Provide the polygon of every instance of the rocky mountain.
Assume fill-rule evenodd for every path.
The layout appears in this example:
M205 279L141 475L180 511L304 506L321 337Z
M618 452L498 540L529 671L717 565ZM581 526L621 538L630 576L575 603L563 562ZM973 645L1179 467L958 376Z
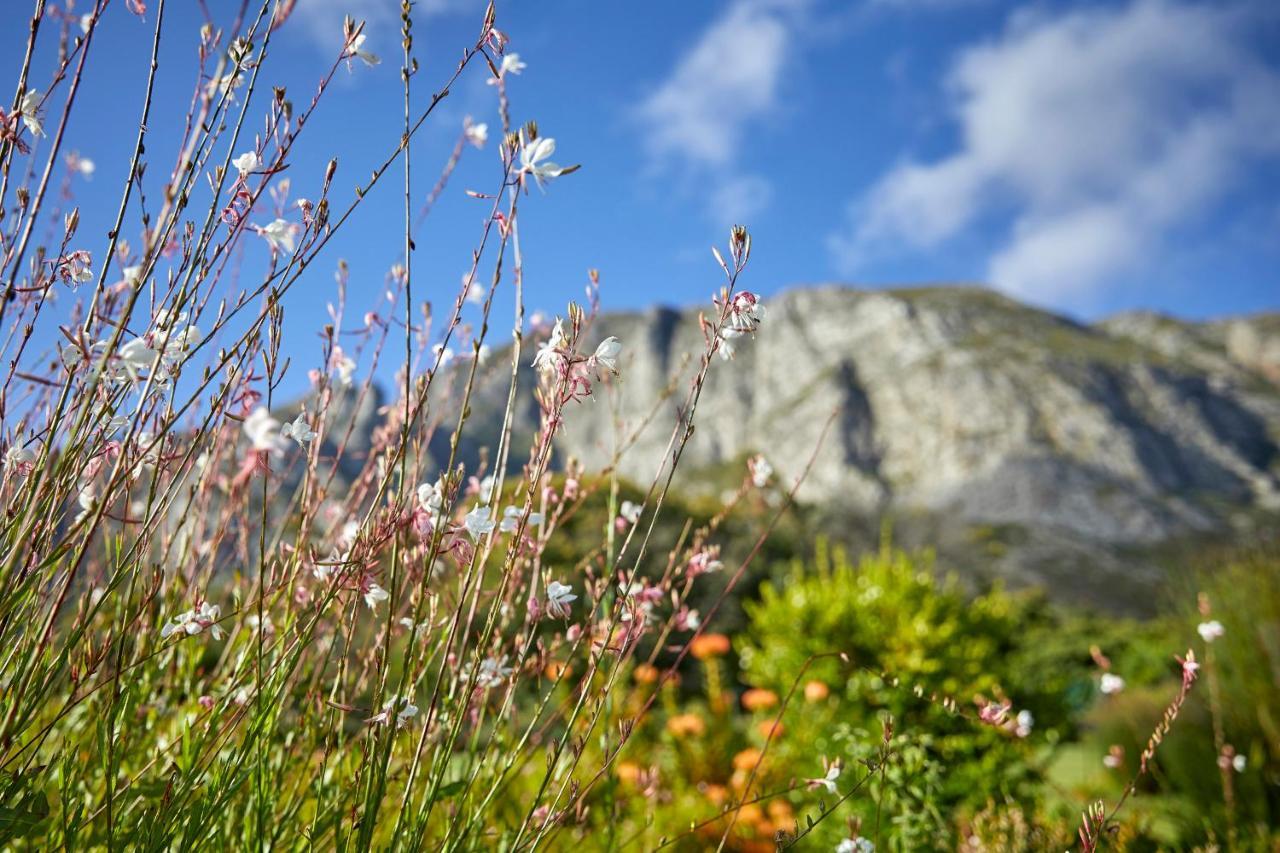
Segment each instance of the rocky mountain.
M1222 535L1273 522L1280 510L1280 314L1195 324L1147 313L1122 314L1091 326L1023 305L987 289L951 287L864 291L838 285L794 289L768 301L768 315L755 339L740 345L736 359L713 364L675 487L694 491L716 480L710 473L762 452L788 483L816 452L816 465L798 494L838 526L852 519L894 518L899 530L956 555L955 563L979 573L1069 588L1086 572L1101 598L1112 586L1139 587L1161 572L1156 548L1192 537ZM570 412L561 448L595 467L607 463L616 441L642 423L673 378L681 391L663 403L621 462L622 474L647 485L663 460L676 412L703 341L695 310L655 309L642 313L604 315L592 330L592 341L616 334L625 344L621 376L610 391ZM480 384L473 409L480 426L470 452L497 430L510 374L500 367ZM529 435L537 412L529 401L517 412L516 434ZM819 435L834 412L833 429L819 448ZM533 375L522 367L522 386L531 387Z

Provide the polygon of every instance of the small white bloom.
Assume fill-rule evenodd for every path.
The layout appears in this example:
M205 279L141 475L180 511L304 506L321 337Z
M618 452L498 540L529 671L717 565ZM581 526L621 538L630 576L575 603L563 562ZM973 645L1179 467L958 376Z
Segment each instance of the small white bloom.
M864 837L860 837L855 840L846 838L839 843L835 849L835 853L874 853L875 848L874 843Z
M363 596L367 606L371 609L376 609L378 604L383 601L389 599L390 596L388 592L375 583L370 583Z
M557 164L547 159L554 153L556 145L554 138L546 137L541 137L531 142L523 142L521 149L521 171L533 176L536 182L541 186L544 181L548 181L557 177L564 173L564 169Z
M263 635L274 634L275 628L269 613L264 613L260 620L258 614L254 613L247 617L246 624L252 631L257 632L261 626Z
M231 162L237 169L242 178L243 177L261 168L261 161L258 155L255 151L251 150L242 154Z
M420 709L406 697L393 697L384 703L382 712L369 719L368 722L386 723L395 715L397 728L401 728L418 715Z
M837 793L837 781L841 774L842 770L842 765L837 761L830 766L823 777L809 780L809 786L812 788L822 787L826 789L828 793L833 795Z
M352 384L354 374L356 370L357 366L354 360L347 356L340 349L335 348L332 359L334 369L338 375L338 381L341 386L348 387Z
M491 511L488 506L480 505L471 510L464 518L464 526L470 536L475 540L492 532L497 523L491 518Z
M29 89L22 98L19 108L23 123L29 132L34 136L45 136L38 114L38 110L41 100L39 92L33 89Z
M527 67L527 64L521 61L518 53L510 53L503 56L500 66L500 72L504 77L507 73L518 75Z
M85 13L79 17L79 25L82 31L87 34L91 28L93 17L92 13Z
M503 56L499 66L499 78L505 78L507 74L520 75L523 70L527 67L527 64L521 61L518 53L510 53ZM496 85L498 80L491 77L487 81L488 85Z
M287 423L280 427L279 433L282 438L293 438L301 447L313 440L317 435L306 421L304 417L304 413L300 412L292 423Z
M197 610L189 610L175 617L163 626L161 630L161 638L167 638L173 634L184 633L191 636L197 635L207 628L215 640L221 640L225 634L217 622L221 617L220 607L204 601Z
M280 423L270 416L269 412L263 407L257 407L245 419L243 423L243 430L250 440L253 449L257 451L271 451L281 449L282 445L282 432Z
M1100 691L1104 694L1110 695L1115 694L1123 690L1125 686L1125 680L1121 677L1109 672L1102 675L1100 681Z
M499 525L500 532L507 533L513 533L517 530L522 510L515 506L507 506L503 512L503 516ZM531 512L528 517L528 526L536 526L543 522L544 518L543 513Z
M763 455L758 455L752 459L750 467L753 485L758 488L764 488L767 484L774 471L772 466Z
M593 358L596 363L603 366L615 375L618 371L617 360L622 348L621 342L615 336L609 336L599 344Z
M1015 719L1015 734L1020 737L1026 737L1030 735L1035 723L1034 717L1030 711L1024 709L1019 711Z
M1197 631L1206 643L1211 643L1225 634L1224 626L1218 620L1213 620L1201 623L1197 627Z
M557 581L553 581L548 584L547 591L547 612L555 618L567 618L570 614L570 603L578 598L570 586Z
M621 517L631 524L635 524L639 519L642 512L642 506L629 500L624 500L620 507L620 513Z
M360 59L367 65L371 67L380 64L380 58L376 55L364 50L363 46L366 40L366 34L362 31L352 39L348 45L344 54L345 58L350 58L355 57Z
M7 469L14 472L16 476L25 477L29 475L34 468L34 464L37 458L34 451L26 447L15 445L9 448L5 457L5 464Z
M499 657L489 657L482 661L476 676L476 685L483 689L495 687L500 684L514 672L513 668L507 665L508 655L503 655Z
M77 156L75 162L76 166L76 170L80 173L82 177L91 178L96 170L96 165L92 159Z
M211 79L206 87L205 94L210 99L220 95L225 95L228 103L236 103L235 90L244 85L244 77L242 73L234 72L218 78Z
M278 218L266 226L257 226L257 231L269 244L273 252L283 252L289 254L293 253L295 246L295 241L292 225L284 219Z
M1233 756L1231 764L1234 770L1238 773L1243 773L1247 766L1247 757L1243 754L1238 753Z
M473 124L468 120L464 127L464 133L468 142L478 149L483 148L488 138L488 127L486 123L479 123Z

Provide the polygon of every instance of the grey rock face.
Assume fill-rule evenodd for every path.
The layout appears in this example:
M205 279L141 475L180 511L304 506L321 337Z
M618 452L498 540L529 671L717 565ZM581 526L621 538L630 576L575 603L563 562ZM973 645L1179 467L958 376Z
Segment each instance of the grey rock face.
M1105 542L1147 542L1221 526L1223 507L1275 509L1280 498L1277 476L1280 391L1265 372L1278 338L1248 321L1199 325L1152 317L1123 317L1091 327L1016 303L988 290L955 288L867 292L832 286L792 290L770 301L764 326L730 363L716 359L696 413L696 430L685 452L679 487L698 489L698 471L762 451L785 479L802 472L830 416L835 420L800 495L803 499L866 514L892 508L946 513L973 522L1049 527ZM623 474L647 484L661 462L681 402L703 341L695 312L660 309L638 314L604 316L592 331L593 339L615 334L625 342L622 377L608 394L571 412L561 446L592 466L606 463L615 441L614 408L626 430L640 424L676 373L678 390L621 463Z
M1042 584L1064 595L1107 603L1114 590L1148 588L1165 571L1152 554L1193 538L1220 536L1274 522L1280 502L1280 321L1264 316L1197 324L1146 313L1120 315L1091 326L1028 307L983 288L938 287L882 291L825 286L791 290L766 301L768 313L756 337L742 342L733 361L714 359L674 484L677 490L715 492L744 474L746 456L763 452L786 487L815 459L799 494L839 531L855 520L893 519L899 538L937 547L948 564L966 574ZM639 431L620 464L621 474L645 487L659 474L704 343L697 310L659 309L601 316L584 336L582 351L613 334L624 343L620 377L597 387L596 399L569 408L558 446L560 457L577 456L593 471L611 463L615 448ZM470 464L496 444L510 383L509 353L496 352L471 398L472 415L458 457ZM531 344L526 346L520 370L510 466L523 463L537 424ZM449 429L441 429L430 450L439 463L448 458ZM441 386L456 405L457 375Z

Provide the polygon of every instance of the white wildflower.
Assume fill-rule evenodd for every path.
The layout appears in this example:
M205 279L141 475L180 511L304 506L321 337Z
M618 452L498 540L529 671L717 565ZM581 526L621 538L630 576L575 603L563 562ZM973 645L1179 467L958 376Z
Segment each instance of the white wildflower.
M1102 674L1100 681L1099 689L1103 694L1110 695L1118 693L1124 689L1125 685L1125 680L1121 677L1109 672Z
M295 247L295 240L292 225L284 219L278 218L266 226L256 226L258 233L268 242L274 254L282 251L287 254L292 254Z
M1201 623L1197 627L1197 631L1206 643L1211 643L1220 638L1226 633L1224 627L1218 620L1213 620Z
M242 178L261 168L261 161L258 155L255 151L251 150L245 152L231 162L237 169Z
M557 581L553 581L548 584L546 609L549 614L555 618L567 618L570 614L570 603L578 598L572 591L572 587Z
M491 517L492 513L489 507L485 505L480 505L471 510L464 518L464 526L470 536L475 540L492 532L497 523Z
M34 136L45 136L38 114L41 98L37 90L29 89L22 98L18 110L21 115L22 121L29 132Z
M303 446L311 441L317 436L305 419L305 413L300 412L292 423L287 423L280 427L279 433L282 438L291 438L301 446Z

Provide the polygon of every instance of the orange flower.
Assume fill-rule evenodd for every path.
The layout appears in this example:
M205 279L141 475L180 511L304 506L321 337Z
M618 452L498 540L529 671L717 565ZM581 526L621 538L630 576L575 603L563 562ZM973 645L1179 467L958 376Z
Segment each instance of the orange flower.
M761 750L753 747L749 747L736 754L733 759L733 766L739 770L750 770L760 763L762 756Z
M710 802L717 806L721 806L728 800L728 789L723 785L710 783L703 786L703 793Z
M647 663L643 663L636 666L633 672L633 677L637 683L646 684L654 683L659 678L659 672L657 668Z
M707 633L700 636L691 641L689 648L692 655L701 660L726 654L730 649L730 639L724 634Z
M787 800L775 799L769 802L767 806L767 810L771 819L778 823L783 823L793 817L793 810L791 805Z
M778 696L772 691L766 689L754 688L746 691L742 697L742 703L745 708L753 712L774 707L778 704Z
M621 782L630 784L634 784L639 778L641 774L641 768L634 762L625 761L617 764L615 768L615 774Z
M563 676L567 680L571 674L572 669L563 663L557 662L549 662L544 669L544 675L551 680L555 680Z
M700 736L705 733L705 724L702 718L695 714L687 713L674 716L668 719L666 726L668 732L677 737L683 737L689 735Z
M767 738L773 737L774 738L779 737L784 732L785 728L781 721L767 720L758 724L757 729L761 736Z
M825 683L818 681L810 681L805 684L804 693L806 700L811 703L819 702L827 698L830 692L828 687Z

